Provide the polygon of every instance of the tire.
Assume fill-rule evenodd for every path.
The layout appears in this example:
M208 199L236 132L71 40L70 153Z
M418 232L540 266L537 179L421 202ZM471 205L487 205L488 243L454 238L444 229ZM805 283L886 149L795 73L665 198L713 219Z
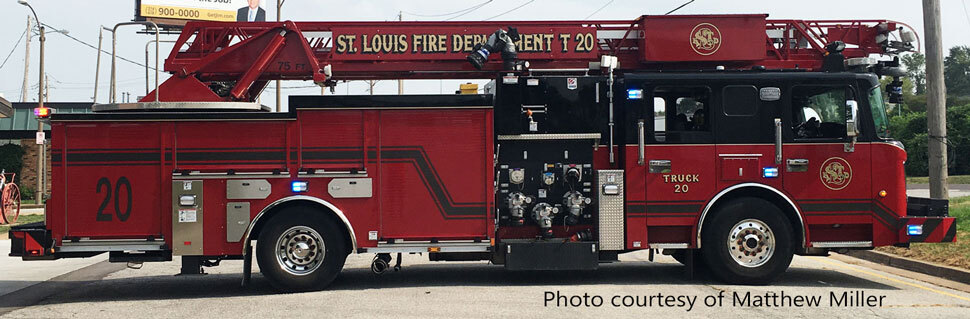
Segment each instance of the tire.
M343 267L348 255L345 236L335 223L318 211L308 207L296 206L285 209L270 219L259 235L255 252L260 271L276 289L285 292L293 292L323 289L333 282Z
M716 211L712 219L704 225L702 232L702 255L710 271L719 279L729 283L753 285L769 283L786 271L792 260L794 249L794 238L791 223L780 209L768 201L757 198L739 198L729 202Z

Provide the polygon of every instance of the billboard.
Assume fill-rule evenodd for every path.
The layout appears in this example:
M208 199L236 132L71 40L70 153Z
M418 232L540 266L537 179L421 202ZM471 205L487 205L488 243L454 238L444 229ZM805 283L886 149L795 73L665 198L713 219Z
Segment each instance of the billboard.
M151 20L178 21L194 20L231 22L236 21L267 21L269 16L266 6L267 0L139 0L138 5L138 18L143 18Z

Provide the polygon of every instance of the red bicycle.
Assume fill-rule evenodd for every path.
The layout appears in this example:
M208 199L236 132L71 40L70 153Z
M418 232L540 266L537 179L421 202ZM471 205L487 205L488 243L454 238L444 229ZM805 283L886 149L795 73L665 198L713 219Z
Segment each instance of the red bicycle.
M0 224L13 224L19 216L21 203L19 187L13 182L16 175L15 173L6 173L4 169L0 173Z

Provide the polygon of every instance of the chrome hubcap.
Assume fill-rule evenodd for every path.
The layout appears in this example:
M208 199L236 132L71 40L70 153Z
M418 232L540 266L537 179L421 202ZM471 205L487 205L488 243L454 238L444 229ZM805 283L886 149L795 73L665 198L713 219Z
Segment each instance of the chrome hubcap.
M740 265L746 267L757 267L767 262L773 254L775 247L775 239L772 230L762 221L755 219L747 219L735 224L726 241L727 247L732 259Z
M293 226L282 233L277 242L276 254L278 263L283 270L295 275L305 275L311 273L320 266L325 256L325 244L320 234L308 226Z

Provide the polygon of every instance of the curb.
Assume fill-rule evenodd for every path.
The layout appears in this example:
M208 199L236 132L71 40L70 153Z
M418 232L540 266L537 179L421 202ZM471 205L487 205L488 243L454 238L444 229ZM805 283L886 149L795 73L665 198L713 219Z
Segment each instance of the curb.
M894 255L876 251L860 250L851 250L844 254L849 256L888 266L911 271L963 283L970 284L970 271L960 269L956 268Z
M22 209L30 209L43 208L46 206L42 204L26 204L19 207Z

